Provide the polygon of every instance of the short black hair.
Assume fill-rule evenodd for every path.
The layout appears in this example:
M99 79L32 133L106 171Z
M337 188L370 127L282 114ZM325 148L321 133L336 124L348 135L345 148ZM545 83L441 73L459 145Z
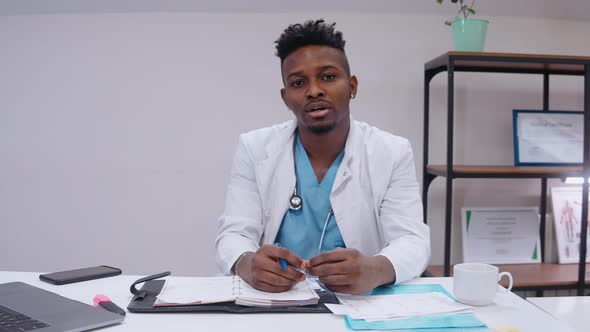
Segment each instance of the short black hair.
M295 24L289 25L275 42L276 46L276 55L280 58L282 63L288 55L305 46L314 45L329 46L340 50L344 53L345 42L341 32L334 30L336 23L326 24L322 18L317 20L309 20L302 24Z

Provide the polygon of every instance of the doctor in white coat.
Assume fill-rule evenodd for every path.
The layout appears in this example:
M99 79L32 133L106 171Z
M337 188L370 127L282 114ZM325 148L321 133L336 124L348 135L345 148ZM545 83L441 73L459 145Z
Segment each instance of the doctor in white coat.
M411 147L407 140L354 120L350 116L349 103L357 94L357 78L351 75L341 33L334 31L334 25L318 20L289 26L276 42L284 86L281 90L282 99L295 116L295 120L241 135L235 156L223 214L219 219L220 225L216 240L218 265L225 274L237 274L257 289L274 292L286 291L305 278L304 272L317 277L331 290L351 294L361 294L383 284L403 282L419 275L426 268L430 255L429 228L423 223L422 208Z

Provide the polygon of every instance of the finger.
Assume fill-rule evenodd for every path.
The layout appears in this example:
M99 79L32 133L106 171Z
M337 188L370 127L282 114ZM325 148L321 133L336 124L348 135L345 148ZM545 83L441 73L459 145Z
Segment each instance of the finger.
M274 286L291 287L300 281L291 279L285 277L271 272L266 271L262 273L261 273L257 276L257 280L270 284Z
M307 268L307 263L291 251L285 248L278 248L282 250L280 250L280 257L278 258L283 258L287 263L290 266L294 267L298 269L303 269Z
M318 278L325 285L329 287L338 286L348 286L353 284L353 281L350 275L346 274L342 274L344 275L330 275Z
M338 262L332 262L326 263L312 267L307 270L308 274L316 276L323 277L331 275L345 275L351 272L351 263L348 261L340 261Z
M329 288L328 289L334 292L349 294L351 294L351 290L352 290L351 286L331 286L325 285Z
M291 251L289 249L277 246L265 245L264 248L264 253L276 259L284 259L287 263L289 265L299 269L304 269L307 267L304 260L299 257Z
M266 256L267 257L261 257L258 266L261 270L278 275L293 281L293 282L297 282L301 281L305 279L305 275L301 272L291 267L284 271L283 268L277 259Z
M303 260L303 263L301 269L304 270L305 270L310 267L310 263L309 260Z
M291 286L279 286L267 283L263 281L259 280L257 280L252 286L257 289L260 290L268 292L278 293L279 292L283 292L287 291L293 287Z
M310 267L312 267L328 263L342 261L346 259L350 256L349 249L341 249L339 248L334 250L324 252L318 255L311 258L309 262Z

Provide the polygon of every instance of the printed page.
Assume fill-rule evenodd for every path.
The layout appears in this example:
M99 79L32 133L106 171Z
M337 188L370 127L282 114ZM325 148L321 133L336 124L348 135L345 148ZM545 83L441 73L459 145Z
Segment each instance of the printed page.
M235 301L236 297L234 294L234 277L230 276L222 277L204 277L200 278L186 277L178 277L171 280L167 280L163 289L159 295L157 300L154 305L155 306L193 305L223 302L230 302ZM237 295L237 286L235 288Z
M433 292L434 293L391 295L355 296L351 295L337 294L342 305L330 305L329 309L338 314L346 314L355 319L363 319L369 321L375 321L407 317L453 313L464 312L472 310L471 306L465 305L457 302L446 296L441 293Z
M290 290L285 292L277 293L264 292L254 288L241 279L240 280L240 291L236 303L240 305L253 306L273 307L284 306L297 306L314 304L318 304L319 297L313 289L311 284L306 280L297 284Z

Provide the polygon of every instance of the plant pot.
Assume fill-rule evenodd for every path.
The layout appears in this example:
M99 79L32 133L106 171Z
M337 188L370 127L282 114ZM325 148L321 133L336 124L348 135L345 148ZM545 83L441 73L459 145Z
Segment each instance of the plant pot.
M484 48L488 22L487 20L466 18L468 19L457 18L452 21L451 25L453 32L453 37L455 50L458 51L483 52Z

